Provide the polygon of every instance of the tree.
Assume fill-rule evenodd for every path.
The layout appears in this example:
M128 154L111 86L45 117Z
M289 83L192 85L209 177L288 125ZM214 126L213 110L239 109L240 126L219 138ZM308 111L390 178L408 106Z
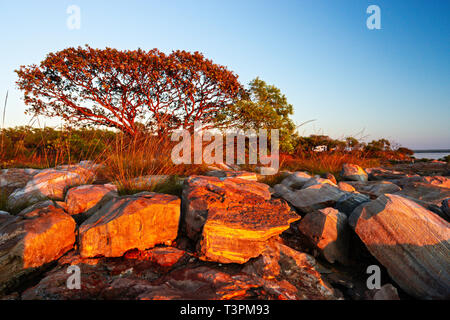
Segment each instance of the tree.
M77 125L99 125L118 129L133 136L144 126L160 133L179 128L191 129L195 120L209 124L220 125L219 114L237 100L242 90L236 75L222 66L215 64L197 52L175 51L167 55L155 49L149 51L137 50L95 49L88 47L69 48L55 53L51 53L38 65L21 66L16 72L19 78L17 85L24 93L24 102L30 107L27 111L35 115L58 116Z
M228 117L234 118L235 123L234 126L244 130L253 129L253 130L264 129L279 129L280 145L281 152L292 152L294 149L294 145L296 137L296 129L295 125L289 116L293 114L293 106L287 102L286 96L275 86L266 84L266 82L257 78L250 82L249 87L242 99L235 104L228 112Z
M381 139L377 140L374 140L370 142L365 146L365 150L371 152L390 151L391 149L391 143L386 139Z

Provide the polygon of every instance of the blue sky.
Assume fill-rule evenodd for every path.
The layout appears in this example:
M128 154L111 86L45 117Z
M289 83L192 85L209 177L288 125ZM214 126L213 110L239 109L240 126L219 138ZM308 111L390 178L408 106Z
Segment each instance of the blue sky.
M450 148L450 1L439 0L407 1L396 0L350 1L261 1L193 1L80 1L12 1L0 0L0 26L2 49L0 53L0 99L2 108L7 89L9 94L6 116L6 126L24 125L30 123L30 116L26 115L21 93L15 87L16 75L13 71L21 65L40 62L50 52L73 46L88 44L93 47L102 48L106 46L124 49L155 48L168 52L177 49L200 51L217 63L225 65L239 75L240 80L244 85L257 76L281 89L295 109L294 120L297 124L310 120L314 121L300 128L300 134L322 133L337 138L353 135L368 140L384 137L410 148ZM371 3L381 8L381 30L369 30L366 26L366 9ZM69 30L66 25L67 16L66 10L69 5L78 5L81 10L81 29ZM38 125L58 125L61 121L41 118Z

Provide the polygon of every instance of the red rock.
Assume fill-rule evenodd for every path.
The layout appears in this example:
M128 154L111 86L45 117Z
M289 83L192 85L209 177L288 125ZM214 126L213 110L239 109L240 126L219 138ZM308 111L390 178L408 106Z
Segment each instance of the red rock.
M177 237L180 214L180 200L177 196L146 192L138 194L116 198L108 202L80 226L79 235L80 256L85 257L93 257L97 256L114 257L122 256L127 251L133 249L145 250L153 247L157 244L170 244Z
M70 215L76 215L85 212L93 207L103 199L109 199L118 196L117 191L117 187L111 184L105 185L85 185L69 189L67 193L65 198L66 210Z
M404 291L417 298L450 299L450 224L414 202L400 196L387 194L379 197L375 200L360 205L352 214L349 220L350 224L373 256L385 267L392 278Z
M395 193L397 195L413 198L422 201L437 205L440 205L442 201L450 196L450 189L448 188L441 187L431 184L425 183L415 182L405 186L402 190Z
M194 241L200 240L198 244L201 259L227 263L243 263L260 254L264 248L267 240L289 228L290 223L299 219L298 215L291 211L288 205L280 200L270 200L269 186L260 183L239 179L229 178L222 181L218 178L193 176L186 181L186 187L183 194L186 233Z
M61 209L51 206L44 208L40 208L21 216L10 216L0 217L0 291L17 278L32 272L36 268L40 267L47 263L56 260L73 247L75 240L75 231L76 225L74 220Z

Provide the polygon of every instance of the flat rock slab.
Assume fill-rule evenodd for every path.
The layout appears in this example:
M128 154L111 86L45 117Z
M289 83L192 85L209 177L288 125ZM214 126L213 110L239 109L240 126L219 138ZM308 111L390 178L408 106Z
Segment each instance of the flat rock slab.
M247 180L252 181L257 181L257 174L252 172L242 171L222 170L212 170L206 173L207 176L222 178L238 178Z
M33 177L35 175L40 172L40 170L24 168L12 168L0 170L0 188L21 188L25 186Z
M127 251L133 249L145 250L153 247L157 244L169 244L177 237L180 214L180 200L177 196L147 192L115 198L106 203L79 227L79 249L81 257L94 257L98 256L113 257L120 257Z
M267 240L279 234L289 228L291 222L298 220L299 216L290 210L289 206L284 201L277 199L270 200L269 186L260 183L232 178L222 179L210 177L193 176L186 180L183 195L185 227L186 234L193 240L198 242L198 249L201 259L226 263L243 263L260 254L264 248Z
M334 186L325 183L325 184L314 185L310 187L292 192L286 192L281 196L288 202L297 209L303 213L307 213L316 210L334 206L341 197L347 193Z
M66 252L72 248L75 242L75 231L76 225L74 220L61 209L53 206L49 206L44 208L39 208L24 215L14 216L8 215L0 216L0 291L4 288L8 286L18 278L32 272L33 270L59 258Z
M417 298L426 299L450 299L450 224L414 202L397 195L381 195L375 200L361 205L352 213L349 222L370 252L388 271L393 280L407 293Z
M303 187L307 181L309 181L312 177L312 176L305 172L299 171L300 172L295 172L287 176L287 177L280 183L286 187L294 189L299 189Z
M429 203L434 204L439 206L443 200L450 197L450 189L448 188L436 186L431 184L418 182L414 182L414 183L406 185L402 190L395 193L397 195L404 196L417 199Z

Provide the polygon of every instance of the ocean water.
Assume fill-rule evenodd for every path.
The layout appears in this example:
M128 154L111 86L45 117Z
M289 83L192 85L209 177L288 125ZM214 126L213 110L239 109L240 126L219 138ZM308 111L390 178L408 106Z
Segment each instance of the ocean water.
M450 153L446 152L437 152L435 153L414 153L413 155L416 159L420 159L424 158L429 159L435 159L437 160L442 158L450 154Z

